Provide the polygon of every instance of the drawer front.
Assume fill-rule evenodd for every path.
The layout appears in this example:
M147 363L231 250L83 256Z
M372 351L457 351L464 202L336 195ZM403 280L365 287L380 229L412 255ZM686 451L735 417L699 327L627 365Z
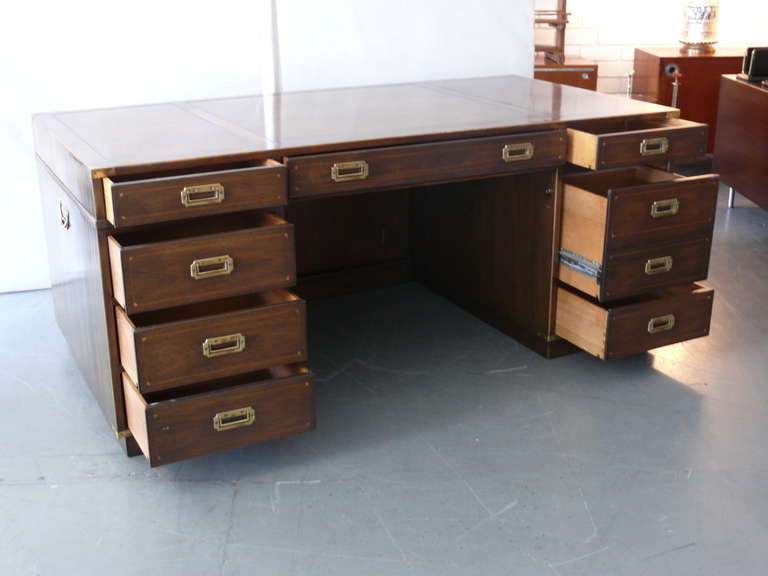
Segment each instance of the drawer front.
M127 374L123 373L123 385L129 429L152 466L160 465L250 445L314 429L314 395L311 377L308 372L290 376L223 388L213 391L154 402L148 401L137 389Z
M293 226L284 222L280 224L189 238L123 247L113 237L109 238L114 297L129 314L289 286L295 283L295 264Z
M640 304L614 308L609 317L607 337L606 358L617 358L636 354L659 347L708 335L712 310L714 290L695 285L693 289L684 287L670 293L665 297Z
M711 235L715 217L718 186L718 177L714 175L705 175L640 186L614 189L609 192L609 209L606 244L608 250L617 249L639 242L656 242L678 238L697 233Z
M651 297L645 297L635 302L612 307L604 306L561 287L558 291L556 315L556 334L595 356L605 359L634 355L659 347L707 335L709 330L714 291L699 285L693 284L668 289Z
M609 254L603 266L599 300L603 301L614 300L644 293L664 287L707 279L711 242L708 236L689 241L660 245L653 245L641 250Z
M159 178L122 182L113 182L107 178L103 179L103 184L107 219L117 228L241 211L282 206L286 203L286 167L270 159L263 166L174 177Z
M565 162L566 142L564 130L542 132L429 144L373 149L290 158L287 162L289 174L289 188L291 197L302 197L386 188L466 178L506 174L561 165Z
M568 162L591 169L599 169L670 160L691 159L705 155L707 140L707 125L674 119L652 123L643 129L633 129L631 126L624 130L612 132L591 132L587 129L568 129Z
M279 365L306 361L306 336L305 303L297 298L287 302L218 315L135 328L120 307L116 311L121 363L141 392L149 393L194 383L218 379Z

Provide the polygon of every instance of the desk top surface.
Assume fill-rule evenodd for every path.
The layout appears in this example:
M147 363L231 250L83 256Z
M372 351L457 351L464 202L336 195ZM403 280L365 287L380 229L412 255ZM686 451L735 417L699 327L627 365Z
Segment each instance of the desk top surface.
M148 165L181 164L200 158L249 155L263 157L412 143L534 130L587 120L667 114L672 108L518 76L504 76L284 93L272 96L251 96L43 114L34 117L38 153L46 159L44 150L60 147L97 175L115 174Z

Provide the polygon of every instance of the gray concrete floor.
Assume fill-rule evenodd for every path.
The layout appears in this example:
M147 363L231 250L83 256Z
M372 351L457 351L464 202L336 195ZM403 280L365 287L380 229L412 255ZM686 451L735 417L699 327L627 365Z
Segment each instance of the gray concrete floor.
M316 303L310 307L312 366L317 373L318 429L306 435L152 470L143 458L126 459L117 447L54 322L48 291L0 296L0 570L1 575L307 575L454 575L765 575L768 562L768 311L768 214L738 197L736 209L727 213L722 189L709 282L717 289L711 336L629 359L604 363L583 354L547 361L416 284Z

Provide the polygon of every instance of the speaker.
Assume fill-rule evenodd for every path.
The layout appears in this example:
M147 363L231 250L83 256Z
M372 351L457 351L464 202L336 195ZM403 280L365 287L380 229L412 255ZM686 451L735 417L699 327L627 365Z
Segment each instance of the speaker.
M742 74L739 74L740 78L753 82L757 82L768 79L768 47L752 47L748 48L743 61L743 65Z

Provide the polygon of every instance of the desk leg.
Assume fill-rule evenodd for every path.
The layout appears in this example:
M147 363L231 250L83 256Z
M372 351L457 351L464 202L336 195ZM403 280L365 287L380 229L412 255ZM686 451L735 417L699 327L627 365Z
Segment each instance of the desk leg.
M728 201L727 206L729 208L733 208L734 206L735 195L735 191L734 187L729 187Z

